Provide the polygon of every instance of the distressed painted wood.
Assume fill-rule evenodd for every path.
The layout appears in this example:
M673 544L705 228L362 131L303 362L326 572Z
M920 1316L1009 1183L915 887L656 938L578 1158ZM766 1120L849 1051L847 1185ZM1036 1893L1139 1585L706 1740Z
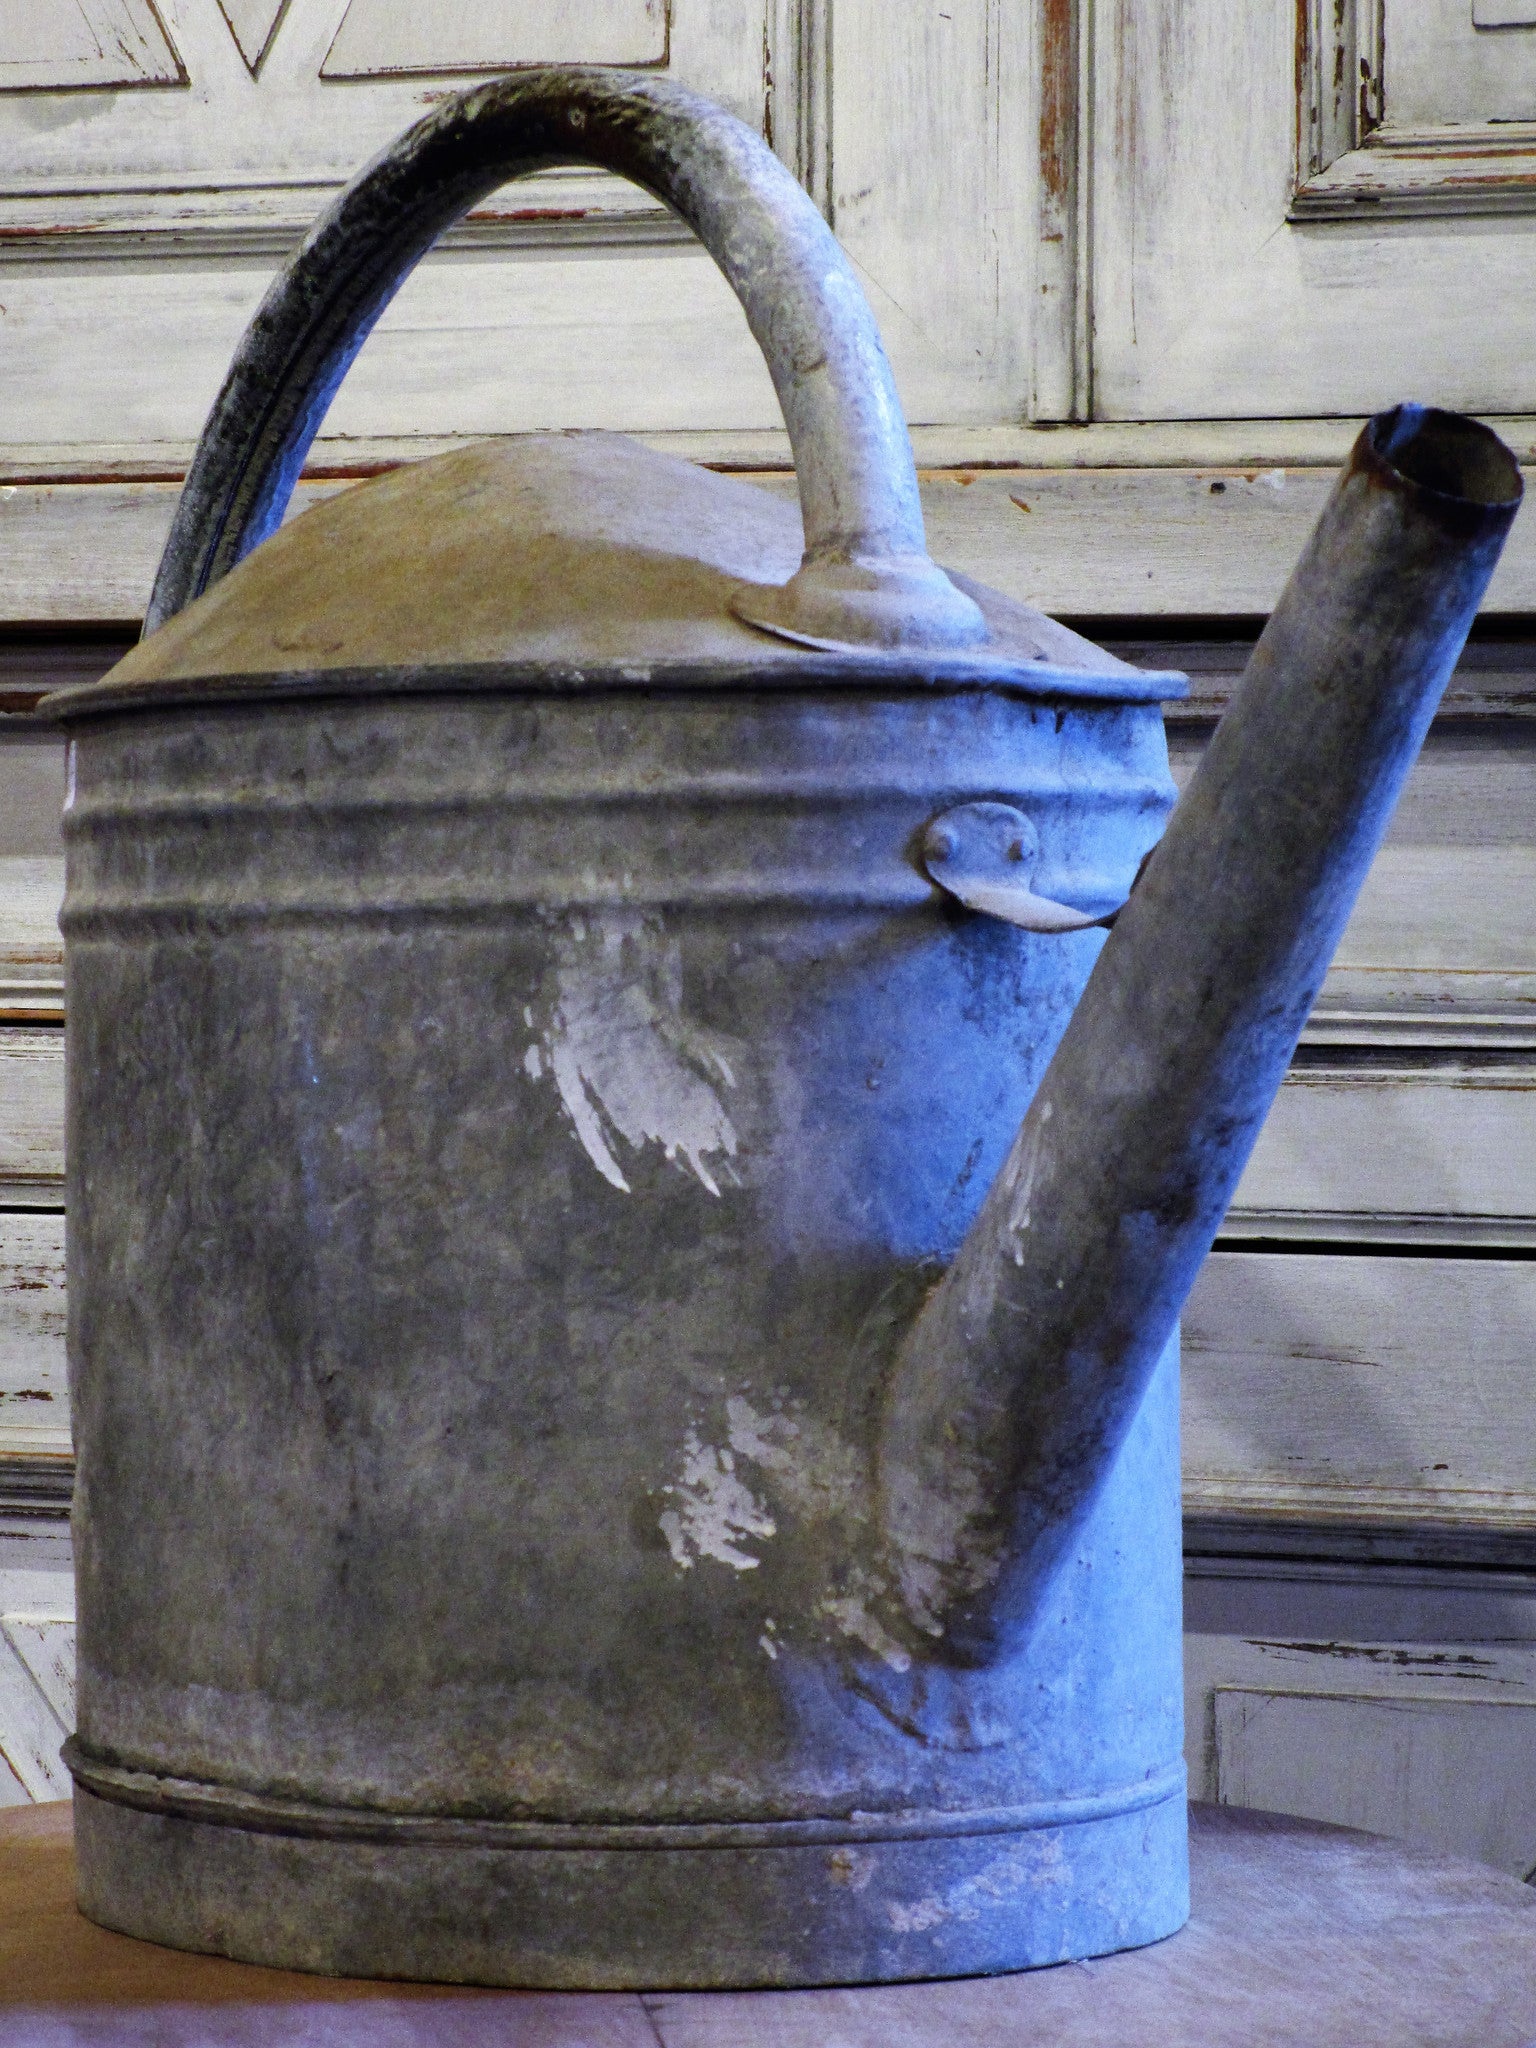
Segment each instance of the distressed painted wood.
M59 1207L63 1186L64 1040L61 1030L0 1027L0 1207Z
M1298 82L1306 79L1295 0L1257 0L1240 10L1213 11L1184 0L1108 0L1096 11L1093 300L1095 413L1100 417L1141 418L1369 411L1411 394L1453 407L1519 412L1536 392L1536 223L1512 218L1495 225L1453 217L1382 221L1369 203L1352 222L1289 220L1297 182ZM1430 86L1455 118L1454 80L1441 66ZM1393 93L1391 63L1385 72L1388 126ZM1468 10L1459 17L1473 40Z
M1023 415L1028 400L1034 220L1033 156L1029 146L1031 11L1003 0L947 0L945 7L891 8L885 0L837 0L831 11L831 221L871 300L909 413L918 419L984 423Z
M919 419L989 423L1022 418L1028 402L1035 221L1030 11L988 0L898 17L866 0L829 9L822 0L539 0L531 7L374 6L374 0L292 0L277 19L257 1L180 0L175 35L188 82L173 100L152 90L93 101L89 123L23 118L0 101L0 259L6 270L7 404L0 407L0 442L190 437L278 255L291 248L338 184L466 74L551 57L645 65L700 88L767 134L832 212L882 319L909 406ZM496 195L449 239L480 260L434 259L383 322L342 402L341 430L368 433L366 386L383 395L392 433L584 423L752 429L776 424L769 388L733 305L665 210L617 180L561 169ZM396 336L431 332L428 360L395 361ZM588 337L606 350L595 370L586 362Z
M30 1612L0 1615L0 1769L0 1805L67 1797L71 1784L58 1752L73 1723L74 1620L57 1614L41 1615ZM53 1704L57 1697L67 1700L62 1715Z
M768 112L775 7L762 0L628 0L537 0L535 5L373 7L370 1L290 0L282 10L253 1L179 0L166 29L146 0L90 0L81 8L56 0L31 0L20 61L32 92L47 96L28 107L0 98L0 224L22 233L9 258L57 252L60 235L74 235L80 254L110 253L130 220L148 248L173 249L202 224L222 224L228 246L239 246L239 210L228 207L229 194L267 195L292 236L337 186L467 74L487 75L529 61L589 61L666 68L761 127ZM604 212L617 182L589 180L590 202ZM126 82L139 88L78 101L81 88ZM559 180L540 179L529 203L550 208ZM57 99L62 89L76 93L73 113Z
M1530 1340L1536 1321L1536 1264L1518 1260L1224 1251L1211 1254L1185 1311L1184 1469L1186 1510L1202 1515L1515 1530L1528 1529L1536 1512L1536 1373Z
M526 65L554 63L653 66L666 64L668 10L665 0L532 0L482 0L471 12L450 0L428 0L404 10L386 0L350 0L320 67L321 79L369 79L398 75L498 71Z
M1531 24L1518 18L1529 0L1472 0L1471 8L1437 6L1434 0L1308 0L1303 71L1299 179L1289 218L1302 221L1422 218L1428 215L1530 215L1536 200L1536 37L1497 32Z
M50 1461L70 1458L71 1448L65 1343L64 1216L59 1212L23 1212L0 1210L0 1461L29 1457Z
M106 87L185 84L185 74L151 0L28 0L25 6L8 10L4 44L0 46L0 93L53 88L68 91Z
M1536 1694L1524 1700L1313 1693L1222 1687L1213 1696L1218 1799L1222 1803L1325 1820L1475 1859L1522 1879L1536 1870Z
M74 1587L67 1530L63 1523L28 1517L0 1520L0 1807L66 1797L70 1784L57 1752L74 1719Z
M1213 470L1330 467L1342 464L1364 421L1350 418L1116 422L966 425L911 421L909 427L918 464L931 468L1083 469L1206 468ZM54 443L30 437L24 442L0 443L0 482L180 480L192 456L193 441L109 439ZM791 465L787 436L780 425L756 429L692 429L642 433L640 439L669 453L727 470L787 472ZM305 469L308 476L359 474L415 458L450 451L472 435L407 433L397 436L346 436L329 427L317 438ZM1536 420L1522 415L1490 421L1526 462L1536 461Z
M1431 1574L1408 1575L1431 1584L1398 1588L1379 1570L1353 1572L1360 1611L1389 1609L1406 1634L1393 1639L1334 1637L1316 1626L1310 1639L1223 1634L1195 1625L1185 1637L1186 1749L1192 1796L1300 1814L1345 1826L1357 1826L1493 1864L1523 1879L1536 1861L1536 1646L1529 1640L1533 1601L1508 1579L1501 1596L1450 1599ZM1496 1622L1516 1640L1473 1634L1421 1635L1407 1613L1416 1593L1423 1610L1503 1605Z
M1452 722L1435 728L1413 772L1330 969L1307 1037L1332 1044L1530 1048L1536 1042L1536 945L1528 909L1536 872L1536 737L1514 721L1479 726ZM1178 727L1170 735L1174 773L1181 781L1194 771L1209 728Z
M1292 1070L1272 1110L1222 1229L1224 1237L1279 1235L1310 1239L1334 1237L1349 1241L1536 1246L1536 1064L1462 1068L1369 1065L1333 1069L1307 1064Z
M63 944L57 921L63 894L63 862L61 853L40 856L0 855L0 1024L61 1021L64 999ZM0 804L8 793L4 748L0 747Z

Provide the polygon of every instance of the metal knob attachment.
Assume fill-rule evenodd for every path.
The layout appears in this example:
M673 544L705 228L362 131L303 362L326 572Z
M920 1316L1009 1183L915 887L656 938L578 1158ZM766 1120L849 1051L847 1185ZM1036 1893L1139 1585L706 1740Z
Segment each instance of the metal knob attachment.
M948 809L929 824L922 843L923 863L931 879L963 905L1030 931L1062 934L1111 924L1118 910L1094 915L1035 892L1032 885L1040 853L1038 833L1024 812L998 802L976 802Z

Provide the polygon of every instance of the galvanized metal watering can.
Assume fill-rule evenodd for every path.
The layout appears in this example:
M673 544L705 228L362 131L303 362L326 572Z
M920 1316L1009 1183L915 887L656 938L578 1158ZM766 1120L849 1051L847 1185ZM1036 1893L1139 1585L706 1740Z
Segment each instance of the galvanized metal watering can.
M721 111L667 84L602 72L535 72L447 104L367 170L320 225L255 317L204 436L157 583L149 637L103 682L53 700L69 728L70 1289L81 1633L75 1772L82 1905L94 1919L158 1941L320 1971L559 1986L812 1984L1019 1968L1155 1940L1186 1917L1176 1323L1516 510L1518 471L1484 428L1407 406L1368 425L1194 784L1173 814L1159 701L1180 688L929 562L906 428L869 310L824 223L762 144ZM446 224L509 175L566 160L622 171L679 210L734 284L773 373L796 457L801 515L764 492L604 436L542 436L454 453L352 489L274 532L329 395L394 286Z

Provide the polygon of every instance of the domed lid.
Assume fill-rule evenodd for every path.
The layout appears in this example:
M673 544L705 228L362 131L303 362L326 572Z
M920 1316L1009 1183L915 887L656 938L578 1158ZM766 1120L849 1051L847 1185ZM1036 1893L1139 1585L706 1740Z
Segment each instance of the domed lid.
M63 714L196 697L480 688L533 689L992 685L1043 697L1145 702L1182 693L1183 678L1137 670L1033 609L958 576L952 580L980 606L987 637L959 649L819 647L746 623L732 602L785 584L802 564L803 532L795 500L604 433L560 433L481 443L356 484L294 519L130 652L103 681L56 693L49 704Z

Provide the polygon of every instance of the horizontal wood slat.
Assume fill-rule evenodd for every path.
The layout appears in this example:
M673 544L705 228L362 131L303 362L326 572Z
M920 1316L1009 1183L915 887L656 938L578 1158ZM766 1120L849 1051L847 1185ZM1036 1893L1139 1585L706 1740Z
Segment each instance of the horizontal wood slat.
M1536 1246L1536 1064L1456 1069L1372 1065L1352 1068L1298 1067L1280 1091L1223 1227L1224 1236L1334 1237L1353 1241Z
M57 921L63 888L63 857L0 856L0 1022L54 1021L63 1015L64 990L62 941ZM5 790L0 779L0 798Z
M1206 1263L1185 1311L1185 1509L1203 1517L1262 1518L1368 1526L1415 1524L1525 1532L1536 1528L1536 1261L1216 1251Z
M1317 517L1335 474L1332 467L1180 469L955 468L925 471L922 486L931 549L938 560L1052 612L1103 618L1263 615L1271 609ZM57 481L0 483L0 622L129 621L140 618L179 491L178 481ZM1492 613L1536 609L1536 525L1518 521L1486 602ZM297 510L345 486L346 478L313 479L300 485ZM793 491L792 477L759 472L755 480L780 493Z

